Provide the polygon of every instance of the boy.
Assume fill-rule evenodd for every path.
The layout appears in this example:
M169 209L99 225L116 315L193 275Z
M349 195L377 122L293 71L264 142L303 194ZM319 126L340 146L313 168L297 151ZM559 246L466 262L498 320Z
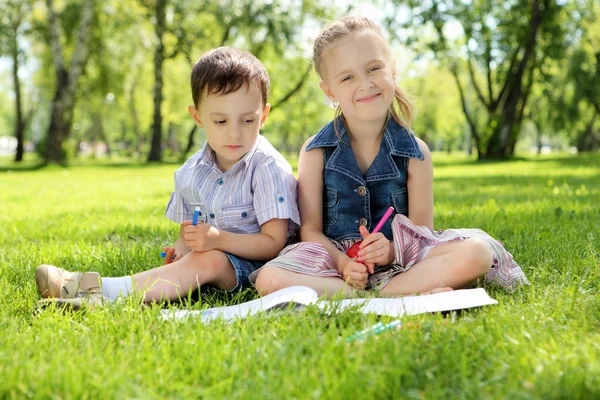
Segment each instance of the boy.
M40 265L36 270L36 281L42 304L54 302L74 306L104 304L135 292L142 293L146 302L180 298L206 283L230 292L249 287L248 275L277 255L300 224L297 202L297 182L288 163L259 132L265 122L270 109L267 99L269 88L269 78L263 64L248 52L228 47L222 47L207 52L196 62L191 75L191 87L194 104L187 108L196 125L205 130L208 143L175 172L175 189L167 206L166 215L169 219L180 224L179 237L173 247L165 248L166 255L164 265L135 275L115 278L102 278L95 272L71 272L49 265ZM196 207L200 208L202 224L192 225L191 219Z

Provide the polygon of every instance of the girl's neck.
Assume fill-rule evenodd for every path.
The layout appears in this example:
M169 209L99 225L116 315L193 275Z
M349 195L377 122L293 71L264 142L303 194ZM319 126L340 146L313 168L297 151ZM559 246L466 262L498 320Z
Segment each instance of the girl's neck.
M361 121L344 118L348 131L349 138L354 142L361 142L376 141L380 140L383 135L388 119L388 114L380 119L369 121Z

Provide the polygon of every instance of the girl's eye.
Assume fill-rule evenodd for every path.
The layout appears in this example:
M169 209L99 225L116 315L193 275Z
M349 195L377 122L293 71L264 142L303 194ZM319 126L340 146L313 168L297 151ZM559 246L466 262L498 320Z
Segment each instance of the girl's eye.
M378 66L373 66L375 67L371 67L368 71L369 72L373 72L378 70L382 68Z
M350 81L348 80L352 79L352 76L347 76L343 78L342 78L341 82Z

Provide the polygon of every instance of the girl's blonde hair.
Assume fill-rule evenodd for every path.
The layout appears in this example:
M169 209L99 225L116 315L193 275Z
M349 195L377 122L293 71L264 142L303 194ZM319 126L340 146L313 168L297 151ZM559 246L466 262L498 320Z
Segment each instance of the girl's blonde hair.
M363 17L345 17L340 20L333 22L324 29L315 40L313 48L313 59L316 72L323 78L322 71L322 55L325 49L333 43L349 34L369 30L374 32L384 39L379 26L368 19ZM390 109L392 116L397 123L408 129L411 127L415 113L414 107L406 95L396 83L394 96L396 105L392 102ZM334 123L337 133L337 127L336 123L337 119L342 113L339 104L336 109L336 113ZM389 46L386 46L386 51L391 62L392 58Z

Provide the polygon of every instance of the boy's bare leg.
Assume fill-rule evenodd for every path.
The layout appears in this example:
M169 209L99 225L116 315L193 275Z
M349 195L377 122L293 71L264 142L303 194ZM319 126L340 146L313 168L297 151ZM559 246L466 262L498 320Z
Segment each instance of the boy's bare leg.
M157 267L153 269L135 274L133 280L135 291L143 293L147 302L158 301L166 299L176 299L184 297L191 291L205 284L211 284L223 289L230 290L236 286L237 280L233 266L224 252L213 250L204 253L190 252L180 259L170 264Z
M406 295L418 292L422 293L431 291L431 293L452 289L459 289L470 285L477 279L486 275L490 270L493 260L492 254L485 241L476 238L464 239L466 240L443 243L434 247L425 259L407 271L396 276L380 291L384 295Z
M286 270L281 268L265 266L260 271L255 283L256 288L261 296L269 294L281 289L293 286L306 286L315 290L319 296L325 295L330 297L338 293L350 294L355 291L352 287L347 284L343 279L334 277L319 277L306 275Z

